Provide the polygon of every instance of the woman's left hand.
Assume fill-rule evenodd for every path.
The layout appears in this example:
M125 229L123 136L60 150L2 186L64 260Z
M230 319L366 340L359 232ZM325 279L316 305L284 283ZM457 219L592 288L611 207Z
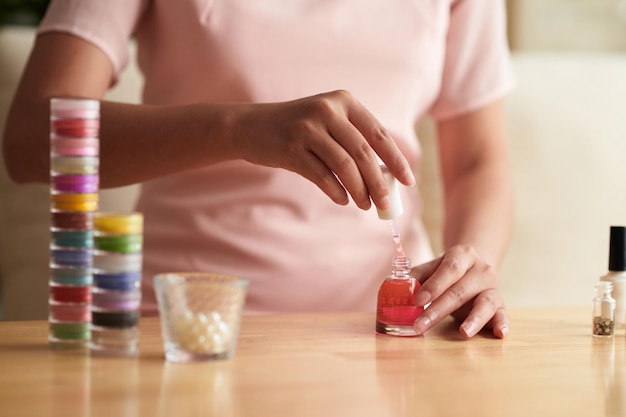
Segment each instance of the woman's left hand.
M451 313L461 324L459 330L463 336L470 338L479 332L483 327L488 326L496 338L504 338L508 335L509 322L504 303L497 286L497 279L494 267L481 258L474 248L464 245L457 245L451 247L440 257L412 269L413 275L423 284L415 296L416 305L423 306L430 304L415 322L414 326L418 334L422 334L446 317Z

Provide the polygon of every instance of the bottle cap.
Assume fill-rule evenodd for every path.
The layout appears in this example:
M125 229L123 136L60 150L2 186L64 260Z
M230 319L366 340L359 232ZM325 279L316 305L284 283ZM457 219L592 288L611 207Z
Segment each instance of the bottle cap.
M596 290L603 291L612 291L613 289L613 283L609 281L600 281L595 284L595 286Z
M609 271L626 271L626 227L622 226L611 226L610 231L609 265Z
M391 203L389 208L385 210L381 210L377 208L377 212L380 219L385 220L391 220L403 214L403 208L398 181L389 171L385 165L381 165L381 170L386 181L390 200Z

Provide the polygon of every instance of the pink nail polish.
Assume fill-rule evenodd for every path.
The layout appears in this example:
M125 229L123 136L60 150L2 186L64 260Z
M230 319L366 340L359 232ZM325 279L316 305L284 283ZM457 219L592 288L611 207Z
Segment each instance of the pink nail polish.
M411 263L410 259L404 256L398 256L393 259L391 275L386 278L379 289L376 324L376 331L379 333L397 336L416 336L417 334L413 326L416 319L420 316L423 311L423 307L419 307L415 305L414 298L415 291L419 289L420 285L416 278L410 276L410 269Z

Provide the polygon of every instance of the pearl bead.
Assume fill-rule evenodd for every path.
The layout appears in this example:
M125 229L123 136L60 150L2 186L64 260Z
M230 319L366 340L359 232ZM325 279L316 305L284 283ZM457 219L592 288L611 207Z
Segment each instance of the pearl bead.
M228 325L222 318L219 312L214 311L209 314L201 313L194 313L190 311L185 311L184 313L173 316L171 326L174 340L186 351L199 354L220 353L226 351L231 343L231 330Z

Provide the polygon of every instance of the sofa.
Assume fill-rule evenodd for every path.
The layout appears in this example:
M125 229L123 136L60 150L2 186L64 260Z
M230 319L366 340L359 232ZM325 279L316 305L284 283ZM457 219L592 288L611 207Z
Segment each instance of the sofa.
M514 232L509 251L499 271L501 289L508 307L568 305L591 305L594 284L607 269L609 229L610 225L626 225L626 58L626 54L556 52L550 53L514 52L513 61L518 86L507 100L507 128L516 192ZM47 316L49 215L48 188L44 185L16 185L11 182L0 163L0 286L2 318L6 320L42 319ZM436 130L429 120L416 127L424 150L424 163L420 170L420 188L425 198L424 219L436 251L441 250L442 205L441 186L437 171ZM0 27L0 132L3 128L7 109L21 70L33 40L34 32L31 28ZM142 78L133 63L107 97L121 101L138 102ZM101 192L101 210L132 210L139 185Z

